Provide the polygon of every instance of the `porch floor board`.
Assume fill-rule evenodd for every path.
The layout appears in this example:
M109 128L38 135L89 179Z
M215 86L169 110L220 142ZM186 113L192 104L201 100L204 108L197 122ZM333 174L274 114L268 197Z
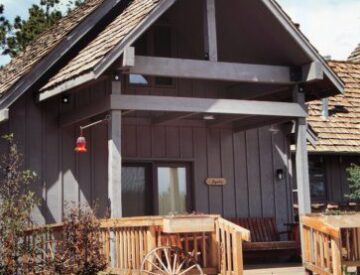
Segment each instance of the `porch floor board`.
M285 264L281 265L253 265L245 266L245 270L244 275L297 275L304 275L305 273L305 269L299 264Z

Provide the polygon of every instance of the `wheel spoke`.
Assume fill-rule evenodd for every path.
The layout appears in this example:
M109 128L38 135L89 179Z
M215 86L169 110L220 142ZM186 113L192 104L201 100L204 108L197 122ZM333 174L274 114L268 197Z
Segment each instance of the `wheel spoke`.
M160 264L164 269L166 271L169 273L170 273L170 269L169 271L157 253L155 253L155 257L156 257Z
M152 262L147 259L145 260L148 262L154 267L160 271L165 274L169 274L167 273L159 267Z
M183 260L176 271L176 273L177 275L180 271L185 262L185 260Z
M172 272L175 273L176 269L177 259L177 255L178 257L177 251L175 251L174 260L173 261L173 265Z
M193 265L180 273L178 274L180 275L185 274L191 270L196 267L197 267L199 266L195 264Z
M165 256L166 260L169 273L170 271L171 273L171 265L168 253L168 249L166 248L163 249Z

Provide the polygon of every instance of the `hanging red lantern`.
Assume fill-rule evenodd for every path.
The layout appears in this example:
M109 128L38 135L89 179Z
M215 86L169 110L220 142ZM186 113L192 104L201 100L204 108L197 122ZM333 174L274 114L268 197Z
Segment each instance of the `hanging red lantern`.
M80 136L77 138L76 143L75 152L79 153L83 153L87 152L86 144L86 140L84 136L83 137L82 129L80 129Z
M100 124L105 122L109 121L110 117L111 116L106 116L106 118L89 124L84 126L80 126L80 136L77 138L76 143L75 152L80 153L86 153L87 151L86 144L86 140L83 134L83 132L84 130Z

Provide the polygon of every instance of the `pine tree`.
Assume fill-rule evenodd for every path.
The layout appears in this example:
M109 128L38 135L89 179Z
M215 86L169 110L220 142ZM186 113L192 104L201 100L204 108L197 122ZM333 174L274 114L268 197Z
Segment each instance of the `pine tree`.
M4 10L7 8L3 5L0 5L0 49L2 55L8 55L12 57L16 56L17 54L25 49L27 45L35 39L42 33L54 25L63 15L64 6L67 6L67 13L74 7L82 4L87 0L40 0L39 4L35 4L30 7L28 11L30 16L26 19L22 19L20 16L16 16L12 22L4 16Z

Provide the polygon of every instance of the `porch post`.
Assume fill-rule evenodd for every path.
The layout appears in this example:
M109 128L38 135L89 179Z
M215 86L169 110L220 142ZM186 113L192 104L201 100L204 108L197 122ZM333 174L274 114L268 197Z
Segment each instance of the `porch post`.
M310 214L311 212L311 198L310 194L309 171L308 163L307 142L306 136L307 131L307 127L306 118L296 118L296 128L295 132L296 136L296 171L297 193L298 199L299 215ZM295 101L305 108L305 96L301 88L296 84L294 91L294 97Z
M122 165L121 152L121 110L110 110L110 119L108 125L108 194L109 204L110 218L118 218L122 217L121 174ZM110 231L110 247L111 267L115 267L116 257L115 242L114 233ZM118 75L112 83L112 94L121 94L121 83L120 78Z
M296 127L295 131L296 139L296 156L295 160L296 168L297 195L298 201L298 210L299 218L303 215L311 213L311 203L310 188L308 164L307 143L306 135L307 129L306 118L296 118ZM301 88L297 84L294 89L294 100L298 103L305 108L305 96ZM305 256L305 246L302 225L299 220L302 261L304 262Z
M110 120L108 126L108 186L109 202L110 218L118 218L122 217L122 210L121 187L121 170L122 166L121 151L121 110L110 110ZM112 94L121 94L121 84L120 80L118 81L112 81Z

